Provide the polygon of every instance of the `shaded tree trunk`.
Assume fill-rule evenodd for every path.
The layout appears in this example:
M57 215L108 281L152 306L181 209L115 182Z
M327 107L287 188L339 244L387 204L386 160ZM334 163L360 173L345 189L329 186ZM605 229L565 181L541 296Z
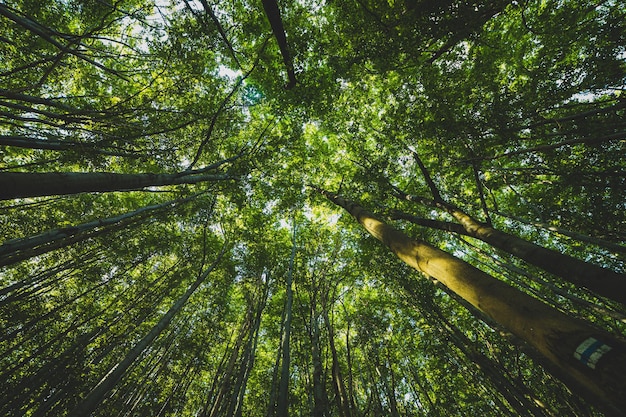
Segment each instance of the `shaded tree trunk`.
M104 155L134 158L138 158L143 155L138 152L130 150L120 151L109 150L100 148L98 144L85 142L84 143L73 141L66 141L42 139L23 136L14 136L0 135L0 146L7 146L32 149L37 149L57 151L68 151L72 150L77 151Z
M313 417L323 417L328 415L329 405L324 380L324 372L321 354L320 331L319 321L321 316L318 310L318 296L317 298L318 289L314 281L311 286L310 330L311 350L311 356L313 368L313 398L314 402L313 409Z
M548 223L525 220L519 217L496 211L494 211L497 215L511 219L521 223L526 224L549 231L553 233L560 234L581 242L585 242L593 244L611 251L626 254L626 246L621 245L604 239L604 238L590 236L562 228ZM606 236L607 238L619 238L616 236Z
M293 291L292 285L293 281L294 262L296 251L296 228L294 223L293 229L292 248L289 264L289 269L287 274L286 293L285 318L283 337L281 342L282 348L282 356L281 373L278 394L276 413L278 417L288 417L289 399L290 359L290 337L292 317Z
M349 417L352 415L349 401L344 381L339 362L339 358L334 339L334 331L326 309L322 313L328 335L332 358L332 369L333 383L335 390L339 409L341 417Z
M89 173L69 172L26 173L22 172L0 172L0 200L19 198L58 195L67 195L85 192L102 192L140 190L144 187L183 184L193 184L203 182L236 179L226 174L214 174L187 172L172 174L143 173L139 174L124 174L100 172Z
M0 247L0 266L8 265L60 248L76 243L95 236L127 226L131 223L137 222L145 218L148 213L171 207L177 204L187 202L197 197L198 194L187 198L169 201L165 203L143 207L137 210L112 217L101 219L73 226L50 230L41 234L5 241Z
M294 87L296 83L295 73L293 65L293 61L291 57L279 7L276 0L262 0L263 7L270 23L274 35L277 40L285 66L287 70L289 81L285 88L290 89Z
M70 417L83 417L92 413L121 379L128 369L147 347L148 348L157 337L169 324L174 316L180 311L187 301L195 291L204 281L220 262L226 249L226 244L214 263L194 281L183 295L179 298L159 321L127 354L124 358L112 368L109 371L87 395L68 415Z

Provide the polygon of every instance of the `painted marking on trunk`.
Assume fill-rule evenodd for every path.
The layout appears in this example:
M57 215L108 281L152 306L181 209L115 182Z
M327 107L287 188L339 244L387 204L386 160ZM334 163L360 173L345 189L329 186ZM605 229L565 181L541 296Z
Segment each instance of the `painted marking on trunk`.
M592 337L590 337L579 345L574 353L574 357L592 369L595 369L597 363L604 354L613 349L611 347Z

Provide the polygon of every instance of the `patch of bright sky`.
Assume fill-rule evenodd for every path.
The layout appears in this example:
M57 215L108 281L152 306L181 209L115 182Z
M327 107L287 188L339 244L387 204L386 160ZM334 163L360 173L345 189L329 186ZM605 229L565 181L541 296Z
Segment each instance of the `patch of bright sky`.
M234 81L243 74L240 70L234 70L223 65L218 66L218 75L223 78L227 78L231 81Z
M308 221L315 223L321 223L334 229L336 227L337 223L341 216L341 212L334 212L326 208L320 207L313 207L306 205L302 211L302 213ZM291 219L282 218L284 219L279 220L279 227L283 229L290 230L292 229Z

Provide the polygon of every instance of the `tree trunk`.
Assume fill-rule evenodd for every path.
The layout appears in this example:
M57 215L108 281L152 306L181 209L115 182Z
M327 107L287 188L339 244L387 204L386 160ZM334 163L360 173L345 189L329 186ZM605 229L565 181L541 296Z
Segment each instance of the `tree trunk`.
M320 315L317 309L317 296L316 298L317 289L313 289L311 299L310 324L311 355L313 370L313 394L314 404L312 413L313 417L323 417L328 415L328 399L325 387L324 379L323 365L321 355L320 330L319 321Z
M508 379L499 365L474 347L473 342L444 316L439 306L429 300L425 300L424 312L428 316L432 316L435 322L440 324L437 328L448 333L449 338L475 367L477 372L482 372L491 382L493 387L495 387L519 416L527 416L544 417L550 413L545 411L536 404L528 400L525 395L529 390L520 382L515 383Z
M288 75L289 81L285 88L289 89L295 86L296 82L295 73L283 24L279 7L276 0L262 0L263 7L270 23L274 35L278 43Z
M24 136L16 136L0 135L0 146L7 146L32 149L37 149L59 151L68 151L72 150L82 152L97 154L134 158L139 158L143 154L131 150L123 151L119 151L109 150L98 147L98 144L85 142L84 143L73 141L63 141L51 139L42 139Z
M184 184L193 184L203 182L236 179L226 174L188 173L164 174L149 173L133 174L126 174L99 172L90 173L68 172L27 173L21 172L0 172L0 200L43 196L76 194L84 192L102 192L140 190L145 187L154 186Z
M611 270L597 266L527 241L521 238L497 230L492 227L473 218L458 208L446 202L426 199L416 196L409 195L399 192L398 198L444 209L454 217L463 227L469 236L476 238L541 268L576 285L585 287L601 295L626 305L626 275L617 273Z
M495 214L525 224L529 225L558 234L563 235L575 240L582 242L586 242L606 249L610 251L626 254L626 246L611 242L602 238L590 236L572 231L547 223L526 220L515 216L503 213L498 211L494 211ZM605 238L611 238L609 235Z
M169 207L179 203L187 202L199 195L197 194L188 198L175 200L156 205L146 206L136 210L116 216L67 227L51 230L37 235L6 241L0 246L0 266L4 266L66 246L106 232L116 230L113 226L127 227L130 223L143 219L146 213ZM97 229L96 233L89 232Z
M350 417L352 414L343 378L340 367L338 353L334 341L334 332L326 309L324 309L322 313L327 330L332 358L332 369L333 383L338 401L339 415L343 417Z
M208 277L209 273L219 264L226 249L226 244L214 263L193 282L187 290L172 306L153 328L129 351L125 357L112 368L109 371L87 395L68 415L70 417L81 417L90 415L104 399L111 389L113 389L131 365L169 324L174 316L180 311L187 301L204 280Z
M622 412L626 412L626 343L621 339L579 320L572 318L477 269L463 261L422 241L411 239L403 233L387 225L358 205L326 191L318 189L320 193L352 214L369 233L389 247L400 259L413 268L437 279L468 302L530 344L566 375L577 381L593 394L592 402L609 403Z
M289 405L290 353L290 336L292 317L293 291L292 287L293 277L294 263L296 251L296 229L294 224L293 228L292 249L289 264L289 269L287 274L286 293L285 318L285 322L282 343L282 359L281 372L276 413L277 417L287 417Z

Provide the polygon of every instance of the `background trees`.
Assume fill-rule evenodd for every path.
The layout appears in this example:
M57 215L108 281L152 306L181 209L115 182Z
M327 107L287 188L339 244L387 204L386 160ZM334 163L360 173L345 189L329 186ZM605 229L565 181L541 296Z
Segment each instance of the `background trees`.
M624 277L624 188L626 7L617 1L387 1L278 3L297 84L287 91L284 80L291 78L261 1L215 2L125 0L117 2L15 1L0 5L0 207L3 266L0 272L0 378L5 381L0 408L5 415L67 415L82 403L111 369L124 370L93 405L95 415L272 415L276 412L316 416L433 415L620 415L616 403L591 395L499 324L442 285L411 272L339 210L308 186L319 186L353 200L382 217L421 218L432 222L393 221L395 228L444 250L567 316L622 338L626 313L623 305L595 288L593 292L482 241L429 226L456 221L448 211L398 198L398 189L415 196L446 202L482 224ZM62 177L103 180L74 190ZM203 275L224 247L225 253L208 276ZM122 188L105 178L134 179Z

